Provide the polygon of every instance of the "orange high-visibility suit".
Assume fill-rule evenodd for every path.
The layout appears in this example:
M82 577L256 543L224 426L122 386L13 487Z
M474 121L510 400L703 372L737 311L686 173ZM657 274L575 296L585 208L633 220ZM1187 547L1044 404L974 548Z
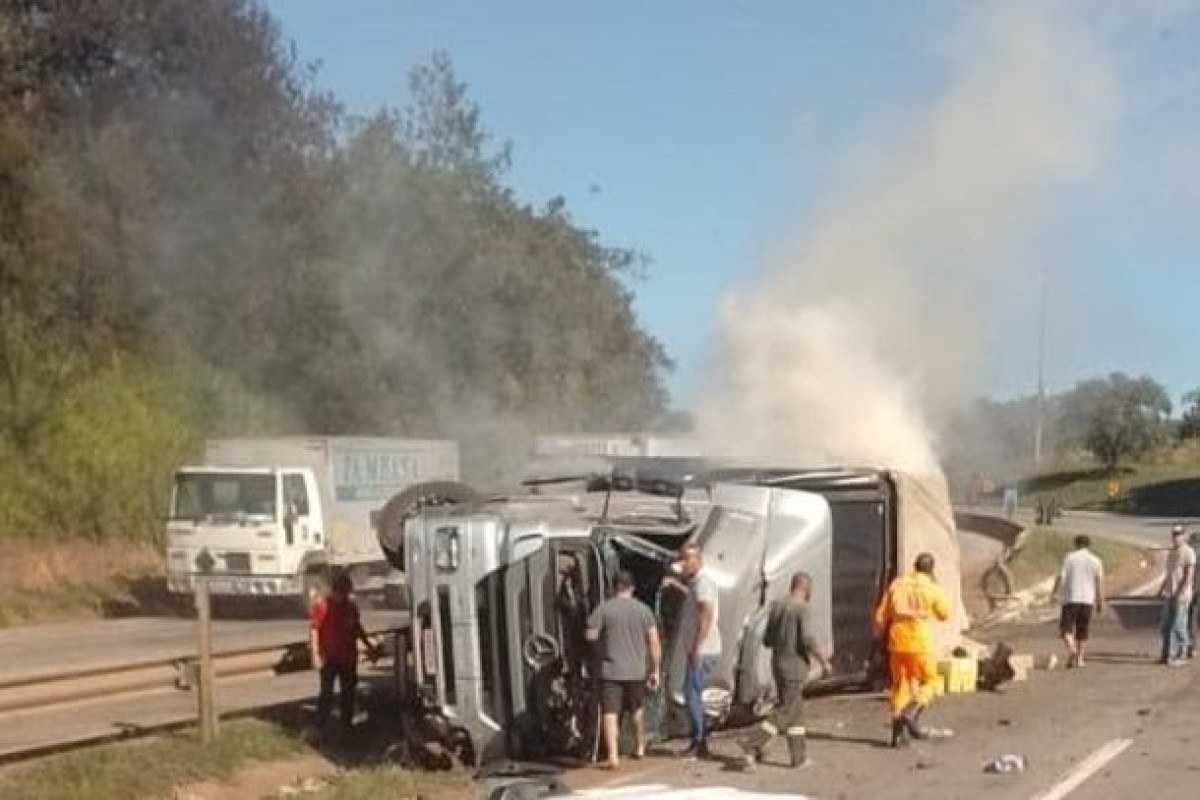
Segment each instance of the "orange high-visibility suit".
M933 699L938 672L930 620L946 621L950 616L950 605L943 591L928 574L913 572L893 580L875 611L874 621L877 635L882 637L886 631L891 683L890 699L893 718L898 718L913 701L924 709Z

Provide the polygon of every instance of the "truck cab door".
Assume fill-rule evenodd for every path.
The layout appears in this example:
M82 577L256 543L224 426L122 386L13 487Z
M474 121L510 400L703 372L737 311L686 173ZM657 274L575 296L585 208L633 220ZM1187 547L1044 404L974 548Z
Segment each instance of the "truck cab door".
M323 545L323 532L321 528L321 509L319 495L316 491L315 477L310 470L284 472L282 476L283 513L284 546L308 549Z

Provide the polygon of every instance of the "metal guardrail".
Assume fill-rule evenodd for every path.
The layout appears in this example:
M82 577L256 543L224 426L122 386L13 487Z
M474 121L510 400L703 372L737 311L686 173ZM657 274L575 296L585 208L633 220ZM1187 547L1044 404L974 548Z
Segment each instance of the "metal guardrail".
M198 654L177 653L134 660L123 663L62 670L0 679L0 725L5 724L5 718L26 719L41 712L49 713L87 702L105 701L155 691L192 691L197 684ZM307 638L225 649L213 654L214 674L217 681L257 674L285 675L310 669ZM24 750L8 750L0 760L8 762L66 748L37 743ZM390 640L393 633L406 627L403 622L399 625L378 626L367 628L368 635L385 637L384 641ZM179 723L137 726L137 734L178 727ZM87 741L72 741L64 747L77 747L121 737L108 736ZM272 701L263 706L277 705Z

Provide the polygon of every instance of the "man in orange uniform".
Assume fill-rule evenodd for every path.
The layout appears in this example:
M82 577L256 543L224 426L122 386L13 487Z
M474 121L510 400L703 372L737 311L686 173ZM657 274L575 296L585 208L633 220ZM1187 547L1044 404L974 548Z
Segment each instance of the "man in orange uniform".
M931 554L923 553L916 558L913 571L894 580L879 603L874 618L876 634L881 639L886 636L891 683L890 696L892 716L892 747L901 747L908 743L909 738L926 738L927 734L919 725L920 716L932 701L935 683L938 676L930 620L946 621L950 616L950 605L944 593L934 580L934 559Z

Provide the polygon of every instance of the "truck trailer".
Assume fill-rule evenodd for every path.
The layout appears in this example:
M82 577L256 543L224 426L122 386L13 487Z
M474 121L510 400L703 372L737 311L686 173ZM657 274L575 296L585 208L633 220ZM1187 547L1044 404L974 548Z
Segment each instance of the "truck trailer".
M207 442L203 464L180 467L175 476L166 531L168 590L179 596L193 593L198 575L208 576L210 591L217 598L282 598L294 600L300 610L306 610L312 594L328 585L330 568L347 569L360 592L382 590L389 570L373 526L372 512L393 495L416 483L459 478L458 446L453 441L354 437L219 438Z

